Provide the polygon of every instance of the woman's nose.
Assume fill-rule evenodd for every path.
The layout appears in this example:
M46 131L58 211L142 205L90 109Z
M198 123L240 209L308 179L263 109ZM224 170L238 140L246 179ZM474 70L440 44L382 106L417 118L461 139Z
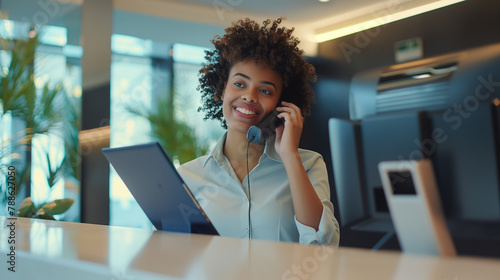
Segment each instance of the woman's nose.
M257 95L254 90L250 89L249 90L245 92L245 93L241 95L241 99L247 102L249 102L253 103L257 101Z

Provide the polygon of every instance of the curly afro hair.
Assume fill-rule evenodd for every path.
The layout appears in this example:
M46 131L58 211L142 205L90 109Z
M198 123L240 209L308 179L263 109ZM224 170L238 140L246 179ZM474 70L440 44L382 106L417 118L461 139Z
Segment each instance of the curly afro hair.
M212 51L206 51L205 62L199 74L199 85L198 89L202 94L202 104L197 110L206 112L204 119L215 119L221 121L222 127L228 128L223 116L221 96L231 68L235 64L249 58L253 58L256 63L262 61L270 64L271 68L282 76L283 87L280 99L293 103L299 107L304 117L309 115L311 104L314 100L314 93L311 84L316 81L316 73L314 67L302 57L303 51L297 47L300 41L292 35L294 28L278 27L284 18L279 18L273 21L269 20L264 21L262 27L255 21L248 19L238 21L226 29L223 37L216 36L211 41L216 49Z

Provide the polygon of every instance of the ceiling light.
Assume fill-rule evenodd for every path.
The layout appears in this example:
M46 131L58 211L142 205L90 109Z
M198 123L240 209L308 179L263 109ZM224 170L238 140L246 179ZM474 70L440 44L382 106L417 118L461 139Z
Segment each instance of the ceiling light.
M399 12L391 14L390 16L386 16L372 19L360 23L345 27L321 33L315 35L314 39L317 43L334 39L355 33L393 22L420 14L437 9L454 4L465 1L466 0L442 0L431 3Z

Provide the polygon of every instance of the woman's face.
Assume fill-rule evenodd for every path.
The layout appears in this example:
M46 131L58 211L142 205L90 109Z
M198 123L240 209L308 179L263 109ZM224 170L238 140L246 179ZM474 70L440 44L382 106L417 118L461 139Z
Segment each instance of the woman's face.
M234 130L246 134L250 127L257 124L278 106L282 91L282 79L281 75L271 69L268 63L262 62L256 64L254 58L246 58L246 59L233 65L231 69L222 95L223 105L223 114L228 126L228 130Z

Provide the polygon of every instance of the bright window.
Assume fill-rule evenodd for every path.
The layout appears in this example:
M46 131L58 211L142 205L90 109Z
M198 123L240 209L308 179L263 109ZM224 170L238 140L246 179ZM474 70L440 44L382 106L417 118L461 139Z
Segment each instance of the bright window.
M113 51L111 77L111 146L116 147L151 142L157 140L156 136L151 134L151 124L145 118L132 114L124 108L131 105L142 106L153 114L159 101L171 97L170 86L172 77L170 73L172 68L174 72L173 86L174 112L176 121L186 123L195 133L198 142L209 148L215 143L222 134L223 130L218 122L201 122L204 114L197 112L201 97L196 89L198 85L198 73L202 63L205 49L193 46L176 44L171 51L161 44L128 36L113 35L112 46L118 46ZM110 225L144 228L151 228L152 225L117 174L112 170L110 176ZM152 58L151 49L165 49L163 56L158 57L158 53ZM172 158L175 164L181 164L178 158ZM170 57L170 52L173 56L173 63ZM124 41L128 44L117 44Z
M71 117L64 110L74 105L73 118L78 123L80 112L79 107L81 95L81 73L80 60L82 52L80 46L69 45L67 39L68 30L64 27L45 25L36 29L39 33L39 44L36 48L34 66L34 77L37 99L35 109L31 114L40 128L55 119L39 105L52 106L56 111L66 113L61 117L66 120ZM72 147L76 150L78 146L78 129L76 125L72 131L60 122L55 126L51 127L49 131L35 134L31 143L31 193L26 195L31 196L36 206L40 206L44 203L61 198L74 198L74 205L66 213L55 218L70 221L80 221L80 210L79 206L80 194L76 159L73 165L58 169L63 164L63 160L70 162L67 148ZM13 118L8 114L0 117L1 144L3 155L14 155L13 157L22 159L15 162L18 176L24 167L28 156L27 150L18 144L18 140L25 137L26 123L19 117ZM0 37L11 40L25 40L30 33L28 23L12 20L0 20ZM52 102L40 100L44 86L52 90L59 82L63 85L58 95ZM8 73L11 57L7 51L2 50L0 54L0 67L3 75ZM49 180L48 170L54 171L59 170L58 175ZM10 160L9 157L2 157L0 164L10 164L5 159ZM77 155L78 151L73 151L73 155ZM25 196L18 196L19 201ZM75 187L67 190L70 185ZM69 137L72 132L74 138Z

